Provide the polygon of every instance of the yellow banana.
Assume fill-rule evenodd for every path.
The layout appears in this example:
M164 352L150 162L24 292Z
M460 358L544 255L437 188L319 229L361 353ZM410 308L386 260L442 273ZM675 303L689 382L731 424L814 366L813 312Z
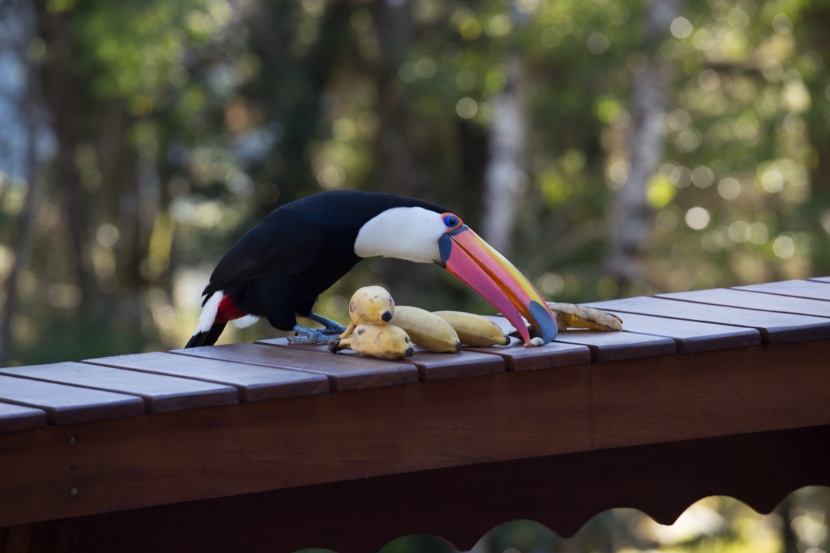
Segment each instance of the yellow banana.
M420 308L409 306L397 306L393 317L389 323L401 327L411 338L413 342L434 352L457 352L462 348L458 335L450 324L440 317L430 312Z
M346 338L352 333L356 325L365 324L381 324L390 320L395 313L395 304L389 292L380 286L367 286L358 289L352 296L349 305L349 313L351 321L345 332L339 337Z
M583 328L599 330L603 330L622 331L622 319L616 315L598 309L571 304L548 302L548 305L556 316L557 324L559 330L565 330L568 328Z
M509 345L510 339L496 323L481 315L456 311L437 311L433 313L448 322L456 332L462 344L479 347L486 347L494 345Z
M397 360L413 355L413 348L411 340L405 331L398 327L390 324L360 324L355 326L354 331L349 338L340 339L330 346L330 350L335 353L341 349L349 348L360 354L383 359Z

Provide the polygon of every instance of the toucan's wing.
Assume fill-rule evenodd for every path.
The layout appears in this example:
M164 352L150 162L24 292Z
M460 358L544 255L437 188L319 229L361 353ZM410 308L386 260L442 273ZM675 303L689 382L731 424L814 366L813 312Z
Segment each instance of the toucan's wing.
M308 269L314 263L328 238L326 228L305 218L295 211L278 209L271 213L259 224L243 236L222 258L212 273L206 294L234 285L278 274L298 274Z

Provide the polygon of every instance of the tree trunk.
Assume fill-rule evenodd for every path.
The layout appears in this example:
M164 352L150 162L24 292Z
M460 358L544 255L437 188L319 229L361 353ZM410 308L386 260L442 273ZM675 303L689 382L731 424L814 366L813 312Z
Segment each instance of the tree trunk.
M493 124L490 136L489 152L490 156L484 177L482 232L485 239L497 250L509 257L510 244L513 233L518 200L517 187L522 176L525 160L526 139L528 132L527 110L528 82L529 78L519 54L513 53L506 58L505 67L507 81L496 105Z
M81 125L85 113L82 108L80 79L76 73L75 46L72 30L71 12L52 12L42 0L36 3L38 27L52 57L44 66L45 100L50 107L52 127L58 145L56 161L56 180L61 188L67 220L67 238L75 281L81 292L82 301L89 298L93 289L87 252L89 226L86 199L81 186L81 181L77 165L77 154L81 141Z
M630 109L633 127L629 141L629 174L627 180L617 191L611 215L606 265L606 269L624 288L634 281L645 277L644 257L653 214L647 200L647 185L657 168L663 154L665 130L665 117L668 89L671 79L671 65L660 56L659 47L668 34L670 24L677 15L682 0L652 0L645 9L645 45L647 62L642 70L634 76Z
M250 21L252 48L261 54L263 79L260 84L263 97L283 98L268 115L280 124L282 131L275 153L268 163L279 168L268 170L268 179L279 182L281 203L293 200L304 190L314 189L316 185L308 153L308 146L319 138L318 130L324 111L324 96L342 58L342 51L349 42L350 20L356 3L345 0L335 0L326 3L325 13L321 16L319 37L303 58L297 60L291 52L291 39L296 30L292 25L291 12L293 8L291 2L262 2ZM274 206L264 205L261 215L266 215Z
M34 218L38 212L40 190L38 172L37 138L40 130L40 123L38 114L40 99L35 66L27 54L27 47L34 35L33 16L23 2L19 3L16 16L23 20L19 39L14 49L20 62L25 68L25 86L19 98L19 106L26 132L26 150L25 177L28 187L13 242L14 258L5 283L5 303L0 321L0 367L5 366L13 356L12 331L13 322L16 314L19 294L19 276L22 268L27 265L29 257Z
M399 68L410 53L412 37L412 25L409 0L381 0L376 2L372 11L379 44L377 64L374 68L378 100L376 106L379 124L375 144L375 184L380 191L413 197L424 197L426 178L418 160L420 148L416 126L420 124L413 115L406 90L399 77ZM405 262L387 259L377 265L379 271L378 278L389 285L396 300L401 304L418 304L434 285L425 278L424 271Z
M398 75L399 68L409 53L412 32L408 0L396 1L384 0L376 3L374 13L379 42L379 58L376 72L378 96L377 111L379 118L379 127L376 141L377 161L377 185L380 190L407 196L421 196L423 191L424 179L416 158L418 147L412 137L414 123L407 96Z

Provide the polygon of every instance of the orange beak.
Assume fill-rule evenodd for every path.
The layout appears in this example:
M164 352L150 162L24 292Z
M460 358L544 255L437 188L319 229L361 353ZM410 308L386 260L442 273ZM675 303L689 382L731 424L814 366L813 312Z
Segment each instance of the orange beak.
M503 256L488 244L465 224L444 234L439 240L442 266L474 290L500 312L516 329L523 338L525 345L529 345L531 338L525 320L532 326L538 336L547 344L556 337L558 330L554 315L543 298L522 273Z

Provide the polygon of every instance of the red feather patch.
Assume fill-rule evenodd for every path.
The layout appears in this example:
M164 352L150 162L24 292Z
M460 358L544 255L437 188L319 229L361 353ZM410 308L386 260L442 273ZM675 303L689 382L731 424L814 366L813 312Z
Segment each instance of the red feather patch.
M234 303L229 295L224 295L220 301L216 317L214 323L217 324L223 323L248 315L244 311L240 310Z

